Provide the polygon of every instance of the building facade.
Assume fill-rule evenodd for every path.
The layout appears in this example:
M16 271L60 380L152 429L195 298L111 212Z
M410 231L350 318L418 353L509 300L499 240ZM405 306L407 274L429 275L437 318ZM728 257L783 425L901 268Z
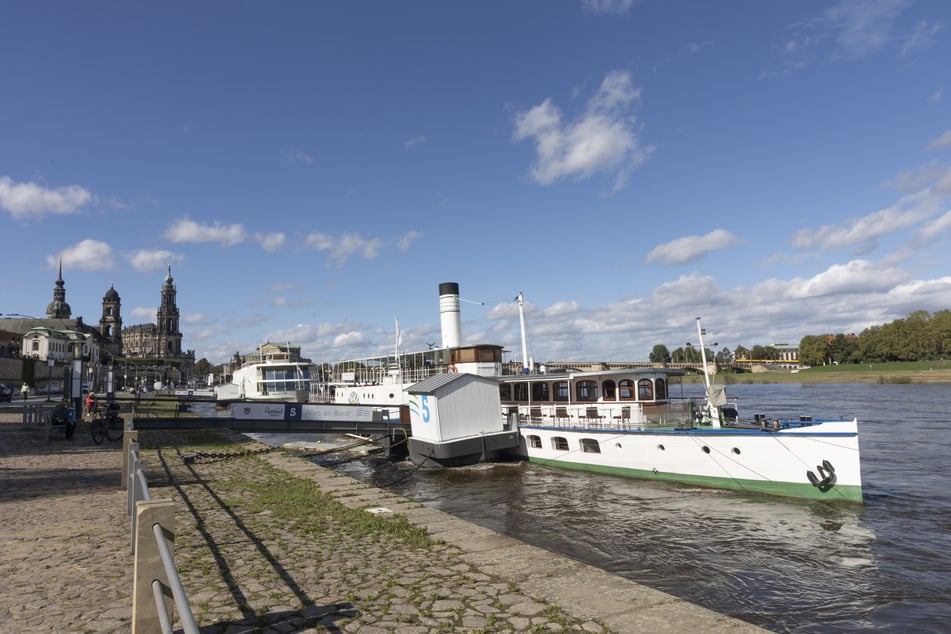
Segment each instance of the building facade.
M153 379L167 386L192 377L195 360L194 350L182 350L182 334L180 330L180 313L176 303L177 291L169 268L161 289L161 300L154 324L143 324L124 327L121 311L121 297L112 284L104 295L98 328L84 323L82 317L72 318L70 306L66 300L66 290L60 263L52 300L47 306L45 319L29 318L3 319L0 327L18 339L15 345L23 358L56 364L65 363L79 358L97 367L120 366L124 368L122 376L146 377L150 385Z

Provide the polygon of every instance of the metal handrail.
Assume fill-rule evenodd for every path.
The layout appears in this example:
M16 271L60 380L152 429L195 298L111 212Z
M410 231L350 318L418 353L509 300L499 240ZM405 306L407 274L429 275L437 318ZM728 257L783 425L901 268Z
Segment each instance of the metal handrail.
M195 620L187 596L166 538L166 529L158 522L152 525L153 533L183 631L187 634L200 634ZM151 500L151 494L148 485L146 463L139 456L138 443L132 440L129 444L129 503L127 511L131 517L131 550L135 553L136 517L135 508L138 503ZM153 578L150 583L161 630L169 634L173 632L172 625L166 613L161 579Z
M171 552L166 541L163 528L160 523L155 523L152 527L158 548L169 583L183 629L188 634L198 634L199 631L196 624ZM152 581L153 591L158 579ZM161 606L161 602L156 605Z

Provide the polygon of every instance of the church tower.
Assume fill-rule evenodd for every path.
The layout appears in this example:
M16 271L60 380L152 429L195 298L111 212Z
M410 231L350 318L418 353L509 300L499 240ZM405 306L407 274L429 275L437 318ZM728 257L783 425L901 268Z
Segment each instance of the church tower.
M112 284L110 288L105 294L102 301L102 315L99 324L99 330L109 350L114 357L122 357L122 337L121 298Z
M59 265L59 273L53 293L53 301L47 306L47 319L70 319L71 315L71 309L66 300L65 284L62 278L62 258L60 258Z
M157 337L157 356L164 358L176 358L182 355L181 345L182 335L179 329L179 311L176 305L176 291L169 264L167 276L161 290L161 304L157 313L156 333Z

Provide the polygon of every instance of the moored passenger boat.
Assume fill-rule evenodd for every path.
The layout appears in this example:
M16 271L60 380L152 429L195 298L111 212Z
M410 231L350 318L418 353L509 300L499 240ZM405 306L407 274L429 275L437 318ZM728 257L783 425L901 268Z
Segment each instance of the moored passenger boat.
M268 342L258 348L255 353L244 356L236 353L231 362L231 379L229 383L215 387L216 400L241 400L290 402L307 403L309 398L311 389L311 361L300 357L300 347L287 344L275 344Z
M759 419L742 423L734 404L675 395L682 387L682 370L658 368L569 373L563 376L503 377L501 387L503 409L517 417L522 442L516 454L530 461L547 465L647 479L677 482L693 485L816 499L862 501L857 421L813 420L806 416L791 421Z
M503 371L502 347L490 345L460 346L457 283L440 285L443 348L339 363L334 366L333 397L335 401L376 405L406 405L412 385L441 373L466 372L496 379L499 385L502 425L498 432L516 428L522 440L512 455L542 464L640 478L804 498L862 502L862 491L857 420L819 420L804 415L791 420L767 420L760 416L743 422L735 404L727 401L723 388L711 384L704 355L704 394L697 396L685 396L684 370L662 366L544 373ZM526 368L522 302L519 294L520 317L523 325L523 362ZM446 444L464 440L440 435ZM703 355L703 330L696 320Z

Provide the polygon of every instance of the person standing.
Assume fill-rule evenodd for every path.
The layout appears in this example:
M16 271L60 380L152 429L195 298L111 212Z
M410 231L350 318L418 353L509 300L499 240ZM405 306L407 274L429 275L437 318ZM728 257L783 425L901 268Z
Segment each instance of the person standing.
M85 405L85 410L87 415L92 416L96 407L96 396L94 392L90 391L87 397Z
M29 393L29 386L27 382L24 382L21 387L21 394L23 398L25 402Z

